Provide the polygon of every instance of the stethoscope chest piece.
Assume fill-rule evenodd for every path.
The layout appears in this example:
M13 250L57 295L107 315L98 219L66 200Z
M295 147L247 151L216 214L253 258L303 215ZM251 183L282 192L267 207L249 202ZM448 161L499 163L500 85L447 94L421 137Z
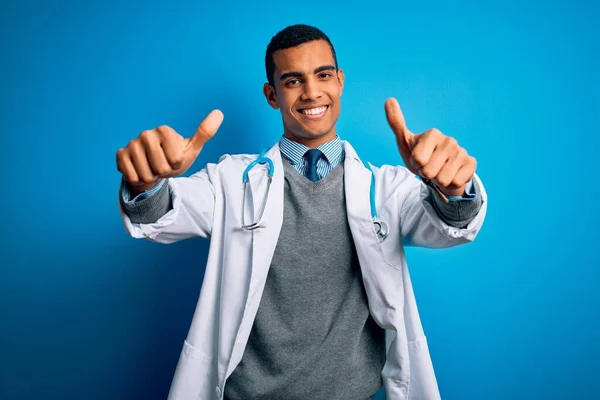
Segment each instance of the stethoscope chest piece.
M375 229L379 241L382 241L386 239L389 233L389 229L386 223L379 219L377 219L373 221Z

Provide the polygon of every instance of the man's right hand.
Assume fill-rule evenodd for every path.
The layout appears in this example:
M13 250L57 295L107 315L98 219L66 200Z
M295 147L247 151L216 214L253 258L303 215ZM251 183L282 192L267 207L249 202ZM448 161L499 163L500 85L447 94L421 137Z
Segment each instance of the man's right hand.
M150 189L157 185L164 178L175 177L184 173L193 163L200 153L205 143L217 132L224 118L223 113L219 110L213 110L202 122L194 135L190 138L184 138L168 126L161 126L155 129L143 131L138 137L130 141L127 147L119 149L117 153L117 168L123 175L133 196Z

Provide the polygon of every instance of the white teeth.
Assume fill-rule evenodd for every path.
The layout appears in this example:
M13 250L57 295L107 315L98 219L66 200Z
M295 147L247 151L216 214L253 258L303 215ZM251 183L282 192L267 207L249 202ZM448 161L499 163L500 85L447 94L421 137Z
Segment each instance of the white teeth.
M314 115L324 113L327 107L325 106L321 106L323 107L320 107L309 109L302 110L302 113L308 115Z

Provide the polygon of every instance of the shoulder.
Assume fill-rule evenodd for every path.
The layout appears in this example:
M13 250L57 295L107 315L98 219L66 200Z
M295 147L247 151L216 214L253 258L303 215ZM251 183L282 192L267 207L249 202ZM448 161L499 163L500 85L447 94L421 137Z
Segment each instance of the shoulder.
M256 154L224 154L219 157L218 161L206 163L202 169L192 174L191 177L200 177L208 175L209 179L213 180L222 180L237 174L241 175L247 167L249 165L260 155Z
M387 165L385 164L380 166L371 166L375 179L376 190L380 193L385 194L383 197L387 197L395 194L397 195L420 190L421 182L415 174L408 170L405 166L399 165Z
M416 177L413 173L408 170L405 166L399 165L396 166L384 164L380 166L371 165L371 169L372 169L375 175L376 179L382 180L386 182L401 181L412 178Z
M260 154L223 154L219 159L216 164L218 166L232 168L241 167L245 168L257 158Z

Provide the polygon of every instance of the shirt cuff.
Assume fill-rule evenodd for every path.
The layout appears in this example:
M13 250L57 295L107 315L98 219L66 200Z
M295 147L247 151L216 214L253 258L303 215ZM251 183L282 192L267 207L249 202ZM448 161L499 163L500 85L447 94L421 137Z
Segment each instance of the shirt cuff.
M466 201L472 201L477 199L477 194L475 190L475 187L472 179L466 184L465 193L463 196L450 196L446 195L449 201L453 202Z
M123 192L126 188L126 183L123 178L120 186L121 194L120 199L121 205L125 213L130 219L132 223L149 224L157 221L172 209L172 204L171 193L169 185L162 182L157 185L153 188L138 195L133 200L129 199L129 192L126 198Z
M150 189L143 192L139 194L132 199L131 200L131 195L125 182L123 177L122 194L122 199L125 204L132 204L136 202L147 198L151 196L155 193L159 191L164 184L166 180L162 179L159 184Z
M473 198L469 198L465 199L457 196L460 200L446 203L438 193L430 187L427 188L431 194L433 202L431 202L439 217L448 225L458 228L464 228L476 217L480 210L482 205L482 196L478 196ZM478 185L475 181L473 184L474 188L471 188L471 192L479 192Z

